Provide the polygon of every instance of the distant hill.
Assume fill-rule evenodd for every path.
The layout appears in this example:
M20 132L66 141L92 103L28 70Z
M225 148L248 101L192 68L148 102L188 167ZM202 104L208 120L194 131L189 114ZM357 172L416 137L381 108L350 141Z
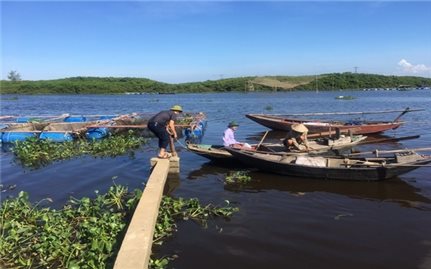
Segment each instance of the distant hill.
M90 77L76 77L53 80L27 81L21 81L15 82L2 80L0 86L0 93L6 94L120 94L129 92L136 93L174 93L197 92L219 92L242 91L280 91L303 90L313 90L317 89L322 90L354 89L375 88L395 88L402 85L405 87L431 87L431 78L416 77L410 76L387 76L371 74L341 73L333 73L314 76L273 76L251 77L242 77L208 81L173 84L160 82L145 78L140 78Z

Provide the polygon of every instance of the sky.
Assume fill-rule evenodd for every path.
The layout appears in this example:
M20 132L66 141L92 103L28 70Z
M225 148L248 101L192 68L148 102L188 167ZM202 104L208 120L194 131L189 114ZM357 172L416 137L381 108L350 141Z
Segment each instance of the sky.
M141 77L169 83L200 81L245 76L284 75L288 76L309 75L337 72L350 72L431 77L431 2L426 1L414 2L367 1L354 2L344 1L335 2L327 1L302 2L280 1L165 1L161 2L139 1L122 2L110 1L1 1L1 78L6 79L9 72L13 70L18 72L23 80L42 80L81 76L116 77Z

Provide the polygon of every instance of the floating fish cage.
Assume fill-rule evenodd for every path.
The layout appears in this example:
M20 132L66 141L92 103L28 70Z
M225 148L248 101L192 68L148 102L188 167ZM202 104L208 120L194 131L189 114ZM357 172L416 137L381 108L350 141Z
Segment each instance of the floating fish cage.
M184 133L186 142L194 144L200 144L204 135L207 125L207 121L205 120L201 120L194 124L193 124L189 127L184 129Z
M8 116L4 116L0 117L3 121L0 128L0 138L2 143L12 143L16 141L23 141L29 138L33 137L41 139L48 139L55 142L61 142L72 141L78 138L85 138L89 140L97 140L102 139L110 135L114 135L126 132L129 130L143 129L147 129L147 123L152 114L149 113L145 114L132 113L124 115L101 115L79 116L71 116L67 113L60 116L28 116L24 117ZM186 140L196 142L202 139L207 124L205 114L201 112L196 114L186 114L181 117L179 127L179 132L184 133Z
M23 141L29 138L33 137L45 140L49 139L54 142L61 142L72 141L79 137L85 137L90 140L103 138L109 134L109 130L106 128L87 128L87 126L100 123L97 121L90 121L84 116L68 116L51 117L46 117L42 116L36 117L16 117L16 119L10 118L9 121L2 122L3 127L1 130L1 143L12 143L18 141Z

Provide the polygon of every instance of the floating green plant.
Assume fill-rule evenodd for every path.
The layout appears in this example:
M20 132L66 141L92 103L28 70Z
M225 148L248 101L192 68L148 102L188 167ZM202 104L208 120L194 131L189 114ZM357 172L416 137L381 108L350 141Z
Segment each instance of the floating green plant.
M77 199L71 199L62 209L58 210L39 206L43 203L52 202L50 198L43 199L33 206L29 201L27 192L20 192L18 198L6 200L2 203L0 215L0 265L10 268L106 268L119 246L118 236L124 229L126 225L126 217L132 208L136 207L141 191L137 190L132 195L128 195L127 188L114 184L105 195L99 195L94 199L87 198ZM112 203L113 196L116 201L121 201L122 208L116 203Z
M99 157L113 157L124 154L138 148L141 145L147 141L143 137L137 136L132 132L125 135L111 136L105 139L96 141L79 140L75 141L70 141L62 143L56 143L49 140L43 140L35 138L31 138L24 141L17 141L12 149L17 159L25 166L33 168L37 168L48 164L55 161L68 159L77 156L87 154Z
M6 200L2 203L0 213L0 267L15 268L101 268L112 267L113 259L118 251L121 244L121 236L124 232L131 215L143 193L140 189L130 193L126 187L114 184L106 194L101 195L96 191L96 197L92 199L86 197L79 199L72 198L59 210L42 207L42 205L53 201L49 198L44 199L33 205L29 201L28 193L20 192L18 197ZM211 204L204 206L199 203L198 199L176 199L164 196L160 207L154 237L154 244L160 244L176 231L176 221L192 219L205 224L209 218L217 216L229 217L239 209L229 205L225 207L218 207ZM152 258L149 263L151 268L164 268L173 257L165 257L160 259Z
M249 175L249 171L233 171L235 172L230 172L225 178L225 184L243 184L247 183L251 181L251 176Z
M227 218L239 210L237 207L231 207L229 201L225 201L227 205L224 207L217 206L210 204L202 205L197 198L186 199L180 198L177 199L166 196L164 196L161 203L154 235L153 240L153 244L160 245L177 230L176 220L193 220L206 227L208 219L219 216ZM164 257L160 259L150 259L150 268L165 268L166 266L173 258L169 257Z
M273 110L273 107L271 105L267 105L265 108L265 110L269 111Z

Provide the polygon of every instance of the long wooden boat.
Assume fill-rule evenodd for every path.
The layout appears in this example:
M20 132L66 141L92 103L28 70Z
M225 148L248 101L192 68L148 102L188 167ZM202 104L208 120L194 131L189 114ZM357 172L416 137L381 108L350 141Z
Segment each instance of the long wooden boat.
M351 137L347 136L340 137L340 138L335 140L329 139L322 139L310 140L309 143L311 150L307 152L301 151L295 151L285 152L282 154L298 155L302 155L312 153L316 154L345 148L350 148L363 142L367 137L360 135ZM194 144L188 144L187 147L188 150L213 161L224 161L228 160L230 161L233 159L231 154L225 149L223 145L216 145ZM283 144L275 143L264 143L260 145L259 150L263 151L274 152L282 152L286 150ZM252 150L256 150L256 145L252 145Z
M301 119L270 115L260 114L247 114L246 117L264 126L274 130L289 131L292 125L298 123L302 123L309 129L309 133L315 133L331 131L335 132L336 128L342 132L346 132L350 131L354 134L370 134L382 132L400 127L405 122L401 121L354 121L350 122L338 121L325 121Z
M273 173L290 176L310 178L347 180L366 181L374 181L388 179L411 171L431 162L431 156L420 155L413 152L406 159L406 155L396 155L390 158L350 158L311 156L304 156L284 155L269 153L255 152L232 148L226 148L234 157L243 163L261 170Z

